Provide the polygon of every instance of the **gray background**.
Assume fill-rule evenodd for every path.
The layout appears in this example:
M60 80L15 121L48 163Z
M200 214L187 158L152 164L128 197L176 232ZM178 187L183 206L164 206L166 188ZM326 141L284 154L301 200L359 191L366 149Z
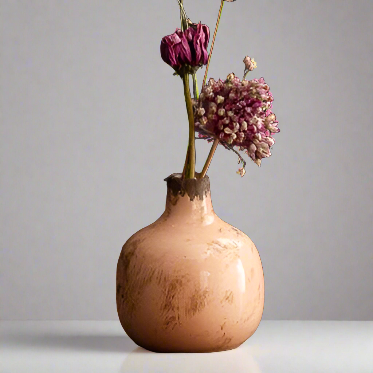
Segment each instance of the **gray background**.
M177 0L157 1L100 0L1 1L1 310L1 319L116 319L115 290L116 265L122 245L133 233L157 219L164 210L166 191L165 176L182 170L186 152L188 128L181 81L160 58L159 45L162 37L173 32L179 26ZM242 77L244 55L253 56L259 65L249 78L264 77L271 88L280 129L270 158L263 160L261 169L248 160L247 173L242 179L235 173L238 168L236 155L219 146L209 170L214 208L220 217L247 233L258 247L264 267L266 290L264 319L304 319L373 320L373 232L372 163L373 1L249 1L239 0L225 5L209 72L209 77L224 78L232 71ZM220 0L184 0L190 19L208 24L213 33ZM201 140L197 140L197 170L201 170L211 145ZM200 84L204 70L198 76Z

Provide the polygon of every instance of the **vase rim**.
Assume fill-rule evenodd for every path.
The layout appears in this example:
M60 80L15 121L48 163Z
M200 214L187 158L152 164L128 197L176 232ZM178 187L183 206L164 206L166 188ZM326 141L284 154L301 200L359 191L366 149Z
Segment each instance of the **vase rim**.
M170 192L175 196L179 195L183 196L187 193L189 197L192 202L197 196L201 200L210 193L210 181L208 175L206 175L202 178L183 179L181 173L173 173L163 180L167 182L167 187Z

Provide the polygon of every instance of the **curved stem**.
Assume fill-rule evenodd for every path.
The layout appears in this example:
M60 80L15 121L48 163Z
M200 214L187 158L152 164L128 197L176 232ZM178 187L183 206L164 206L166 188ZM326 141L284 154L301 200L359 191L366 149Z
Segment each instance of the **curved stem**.
M190 179L195 177L195 138L194 119L192 103L190 92L189 81L189 74L184 73L182 77L183 78L184 92L185 100L189 123L189 137L187 153L186 160L183 173L183 177Z
M203 178L206 174L210 164L213 156L217 147L217 146L219 143L219 139L216 138L210 150L209 154L202 171L200 175L200 178Z

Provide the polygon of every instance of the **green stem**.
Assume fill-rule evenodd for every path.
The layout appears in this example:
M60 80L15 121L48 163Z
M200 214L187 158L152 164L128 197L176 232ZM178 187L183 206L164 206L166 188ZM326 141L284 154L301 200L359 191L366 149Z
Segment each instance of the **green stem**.
M193 75L192 73L193 85L193 89L194 99L197 100L199 99L199 94L197 81L196 74L195 72Z
M189 123L189 137L187 155L186 164L184 168L185 172L185 179L193 179L195 176L195 138L194 119L192 102L190 93L189 80L189 73L184 73L182 77L183 81L184 89L184 93Z

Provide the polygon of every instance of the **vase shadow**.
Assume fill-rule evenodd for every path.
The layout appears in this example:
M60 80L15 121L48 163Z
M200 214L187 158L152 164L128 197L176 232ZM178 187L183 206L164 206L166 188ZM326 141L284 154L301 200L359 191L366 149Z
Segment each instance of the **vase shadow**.
M134 350L137 345L128 337L126 335L122 336L117 336L101 334L85 335L61 335L47 334L49 335L25 336L12 336L7 339L7 344L10 345L37 348L44 350L49 349L57 350L56 349L93 352L110 352L127 353Z
M140 347L136 348L126 356L118 373L131 373L135 372L160 373L204 373L208 372L221 373L234 372L257 373L261 373L260 368L247 347L241 346L234 350L220 352L204 353L159 353L151 352Z

